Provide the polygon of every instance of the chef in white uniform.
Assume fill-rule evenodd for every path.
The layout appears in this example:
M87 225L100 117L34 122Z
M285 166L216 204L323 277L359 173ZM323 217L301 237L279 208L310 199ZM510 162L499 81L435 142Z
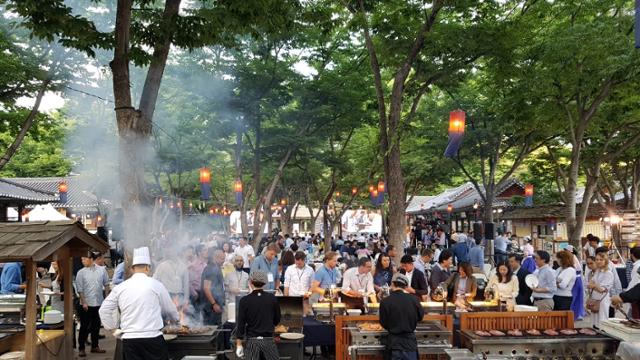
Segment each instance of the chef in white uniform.
M168 349L161 332L164 325L163 319L170 321L178 321L180 316L165 287L158 281L149 276L151 262L148 247L134 249L132 265L132 277L115 287L102 304L99 310L101 321L105 328L111 330L120 329L123 341L123 360L168 360Z

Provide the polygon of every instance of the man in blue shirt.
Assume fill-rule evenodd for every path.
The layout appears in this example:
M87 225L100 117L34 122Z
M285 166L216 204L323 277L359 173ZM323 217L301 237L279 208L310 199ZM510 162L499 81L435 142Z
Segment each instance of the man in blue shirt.
M499 236L494 240L495 256L496 265L497 264L508 261L507 260L507 253L508 239L504 237L503 233L499 231Z
M225 254L219 249L214 252L210 251L208 264L203 271L201 282L201 303L203 307L203 321L205 325L222 325L222 314L224 310L225 302L224 278L221 267L225 260Z
M325 254L324 261L324 265L317 270L314 276L311 286L311 291L315 294L322 296L326 295L325 294L325 290L331 288L332 285L336 285L339 280L339 274L336 268L337 262L337 253L333 252L329 252Z
M469 254L469 249L466 243L466 239L463 240L465 241L459 241L454 244L451 249L453 252L456 258L457 263L466 262L468 262Z
M469 260L472 266L473 267L482 270L484 265L484 248L485 247L481 246L482 240L475 240L475 246L469 250Z
M275 290L279 289L280 284L278 272L278 261L276 257L277 249L276 244L271 244L266 247L265 253L256 257L251 265L250 274L256 271L260 271L267 274L268 279L268 283L264 285L263 290Z
M550 256L548 252L541 250L535 252L534 258L537 268L534 274L538 279L538 283L537 287L532 289L533 305L537 307L539 311L552 311L554 307L554 302L553 297L557 289L556 274L549 264L550 260Z
M21 263L17 262L11 262L5 264L0 278L0 294L11 294L22 293L26 287L26 284L23 284L21 273Z

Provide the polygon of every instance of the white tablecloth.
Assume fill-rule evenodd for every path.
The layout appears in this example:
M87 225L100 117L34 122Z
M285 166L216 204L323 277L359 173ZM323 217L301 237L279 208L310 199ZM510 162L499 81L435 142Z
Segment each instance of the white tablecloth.
M636 342L625 342L620 343L618 350L616 354L622 360L635 360L640 359L640 341Z

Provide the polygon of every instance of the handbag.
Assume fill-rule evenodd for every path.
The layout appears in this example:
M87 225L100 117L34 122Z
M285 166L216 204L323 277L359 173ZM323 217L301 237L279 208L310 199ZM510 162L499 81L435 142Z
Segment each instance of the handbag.
M601 302L607 294L607 292L606 291L600 300L592 299L593 290L591 290L589 296L589 298L586 303L586 308L592 313L598 313L600 310L600 306Z

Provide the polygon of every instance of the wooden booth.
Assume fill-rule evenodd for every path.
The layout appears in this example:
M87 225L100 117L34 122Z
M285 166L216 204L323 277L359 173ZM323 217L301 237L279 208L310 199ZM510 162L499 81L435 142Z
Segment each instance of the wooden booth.
M37 323L38 311L36 299L37 282L36 273L36 266L37 262L57 261L64 274L64 294L72 294L72 258L81 256L91 249L106 252L109 248L107 243L90 233L79 223L72 221L59 221L55 222L0 223L0 262L21 262L25 265L26 293L24 330L0 336L0 352L13 351L25 351L25 360L42 359L68 359L73 358L73 296L64 296L64 324L57 329L37 329Z

